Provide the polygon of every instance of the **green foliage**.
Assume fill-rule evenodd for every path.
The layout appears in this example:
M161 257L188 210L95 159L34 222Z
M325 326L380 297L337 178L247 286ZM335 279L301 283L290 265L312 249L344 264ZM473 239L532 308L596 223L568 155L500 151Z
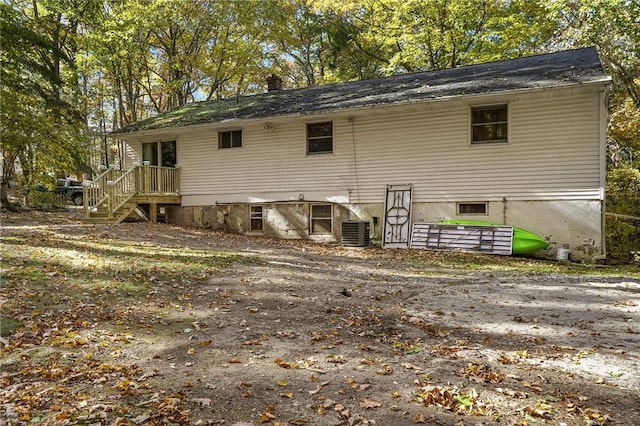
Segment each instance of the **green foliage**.
M6 0L0 4L1 77L2 199L4 204L7 185L17 170L22 170L24 183L34 183L55 172L89 172L86 161L116 163L123 150L115 143L106 142L105 132L189 102L264 92L265 77L273 73L283 76L288 87L302 87L348 80L372 78L397 73L439 69L595 44L613 81L610 100L608 211L631 216L628 200L636 200L633 184L622 184L626 178L636 183L632 170L640 168L640 24L640 2L633 0L534 1L522 0L340 0L191 1L175 0ZM617 251L617 241L635 242L632 235L612 228L611 251Z
M616 168L609 172L607 180L607 210L616 214L607 218L607 241L610 258L624 262L631 261L633 255L637 256L640 245L640 218L640 197L640 169L627 166Z
M46 1L29 3L17 1L1 4L2 69L1 126L3 171L1 196L3 206L8 207L7 186L13 178L18 162L26 184L32 184L48 173L83 169L84 119L78 107L78 88L74 61L76 45L74 40L79 22L73 20L80 2L52 2ZM65 15L64 5L75 12Z
M29 206L37 209L48 210L55 210L64 207L69 201L63 196L52 191L48 191L39 189L32 189L28 191L27 198Z

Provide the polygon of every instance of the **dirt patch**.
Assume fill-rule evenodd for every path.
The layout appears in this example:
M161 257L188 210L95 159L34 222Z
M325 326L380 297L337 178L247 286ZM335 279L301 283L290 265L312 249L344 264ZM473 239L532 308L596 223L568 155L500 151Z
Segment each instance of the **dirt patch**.
M527 265L538 271L539 263L524 259L379 249L350 249L332 245L239 236L175 226L134 223L116 226L79 224L76 209L65 215L5 215L3 219L3 245L9 249L11 238L43 239L65 242L98 241L207 252L222 251L238 254L240 259L205 276L174 281L154 276L144 277L149 285L138 293L137 303L128 305L125 318L98 318L84 333L124 336L117 350L118 363L134 371L128 373L130 393L115 397L109 392L116 386L87 375L77 379L59 378L89 408L117 402L128 409L104 411L99 419L83 414L90 424L141 424L157 422L156 413L166 410L170 424L295 425L534 424L640 424L640 275L526 272ZM3 413L9 424L20 424L19 404L9 397L8 389L21 389L22 358L14 356L43 346L15 347L12 334L5 335ZM88 311L99 304L100 295L86 294L84 301ZM66 356L83 356L84 346L66 347ZM111 357L113 348L103 353L92 352L92 360ZM441 261L448 256L457 256L458 264ZM475 271L463 263L480 262ZM3 292L3 305L10 302L10 294ZM78 422L79 412L67 422ZM21 320L14 312L9 320Z

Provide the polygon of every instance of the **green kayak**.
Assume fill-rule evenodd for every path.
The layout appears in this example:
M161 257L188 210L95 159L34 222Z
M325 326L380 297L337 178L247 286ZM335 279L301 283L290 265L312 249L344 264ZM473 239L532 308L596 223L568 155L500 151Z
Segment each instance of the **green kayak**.
M538 250L547 248L549 244L541 237L521 228L513 227L512 254L526 254ZM489 226L505 226L504 224L500 224L482 221L453 219L440 222L442 224L468 225Z

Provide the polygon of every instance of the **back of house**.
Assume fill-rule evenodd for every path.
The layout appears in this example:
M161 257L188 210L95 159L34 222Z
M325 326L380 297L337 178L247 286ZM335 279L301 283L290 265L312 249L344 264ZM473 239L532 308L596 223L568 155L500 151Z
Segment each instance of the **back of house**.
M137 160L153 166L178 167L180 204L166 206L167 221L241 233L340 242L345 222L368 222L372 240L390 244L396 236L401 247L411 223L463 219L492 222L524 228L544 238L550 246L536 255L552 257L559 248L570 249L575 259L590 259L603 253L606 116L607 89L610 83L595 49L586 48L450 69L284 91L275 83L267 93L229 99L193 103L117 130L111 136L125 141L138 156ZM399 236L386 231L398 228Z

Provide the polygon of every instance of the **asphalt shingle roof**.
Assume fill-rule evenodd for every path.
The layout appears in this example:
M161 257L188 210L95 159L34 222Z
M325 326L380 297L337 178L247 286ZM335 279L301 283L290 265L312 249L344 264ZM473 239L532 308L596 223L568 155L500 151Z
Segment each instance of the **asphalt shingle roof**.
M285 116L310 114L395 104L401 104L492 93L559 87L609 81L594 47L579 49L435 71L407 74L381 78L319 86L301 89L285 90L234 98L189 103L174 110L153 116L114 131L114 136L141 131L249 119L264 119Z

